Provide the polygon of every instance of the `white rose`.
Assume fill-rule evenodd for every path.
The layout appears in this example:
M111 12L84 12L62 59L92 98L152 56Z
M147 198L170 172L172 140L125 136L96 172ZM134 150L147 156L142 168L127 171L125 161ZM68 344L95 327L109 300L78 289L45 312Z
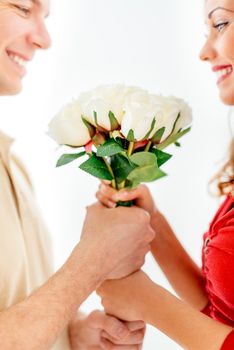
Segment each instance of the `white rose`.
M100 86L89 92L84 93L80 95L78 99L81 105L83 114L86 120L95 126L99 126L107 130L112 130L111 125L109 117L110 110L114 115L120 125L123 113L122 105L123 107L124 93L125 87L121 85L108 85L106 86ZM97 124L94 118L94 111L97 115Z
M155 107L154 96L145 91L141 90L140 91L136 91L129 94L126 99L124 106L124 116L122 120L121 127L121 131L123 135L127 138L130 130L133 130L135 140L139 141L144 139L148 132L150 131L153 120L156 115L156 111Z
M159 130L164 127L166 129L165 130L160 141L161 142L162 142L169 137L172 132L176 119L177 119L180 112L180 106L177 101L171 98L162 96L154 95L155 111L156 121L154 129L151 133L149 137L150 138Z
M90 133L88 129L85 125L81 118L82 112L80 105L76 100L63 108L52 120L49 125L49 129L48 133L50 137L51 137L59 144L74 146L78 147L86 145L91 139Z
M83 114L86 120L90 122L93 126L100 126L108 131L113 130L110 120L109 116L109 112L113 113L118 123L117 128L119 124L120 125L124 114L123 107L126 96L134 91L139 88L131 87L126 87L123 85L104 85L98 87L91 91L81 94L78 99L81 105ZM97 114L97 124L94 118L94 112L98 113Z
M180 116L176 124L175 129L173 133L177 133L180 129L183 129L189 126L192 122L192 110L188 104L183 100L179 98L174 97L170 97L170 98L178 103L180 110Z

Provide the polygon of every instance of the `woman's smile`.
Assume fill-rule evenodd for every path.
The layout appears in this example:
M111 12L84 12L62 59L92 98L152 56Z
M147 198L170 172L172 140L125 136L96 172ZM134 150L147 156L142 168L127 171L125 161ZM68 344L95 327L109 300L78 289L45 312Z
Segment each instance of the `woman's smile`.
M232 65L215 65L217 66L213 66L212 70L216 73L218 79L217 80L217 85L221 84L224 81L231 77L233 73L233 69Z

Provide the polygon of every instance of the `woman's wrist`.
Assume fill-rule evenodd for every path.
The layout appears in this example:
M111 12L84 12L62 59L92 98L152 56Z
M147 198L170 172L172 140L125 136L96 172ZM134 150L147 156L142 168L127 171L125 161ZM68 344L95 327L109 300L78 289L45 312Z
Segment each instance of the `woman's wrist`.
M160 238L157 236L161 235L160 236L164 233L165 233L165 229L167 221L162 213L157 209L155 209L155 210L151 216L151 220L150 222L151 226L155 232L156 234L154 239L152 243L152 244L158 240Z
M159 220L160 223L164 218L165 221L165 218L162 212L156 208L155 208L152 213L151 216L151 222L152 224L156 224Z
M150 314L151 307L152 308L154 308L154 306L151 302L155 292L155 287L157 286L153 281L148 278L146 282L145 282L143 287L142 285L141 291L138 295L137 303L136 307L140 312L139 316L141 320L142 320L146 323L149 323L150 319L151 319Z

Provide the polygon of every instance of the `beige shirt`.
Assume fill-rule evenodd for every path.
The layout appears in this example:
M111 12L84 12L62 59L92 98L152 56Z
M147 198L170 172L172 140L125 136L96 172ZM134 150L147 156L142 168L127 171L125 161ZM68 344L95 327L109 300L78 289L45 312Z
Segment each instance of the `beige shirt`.
M3 310L23 300L36 288L44 283L53 273L52 264L51 242L36 205L32 187L28 175L21 163L11 152L12 139L0 131L0 310ZM52 350L66 350L70 349L66 330L64 332L53 347Z

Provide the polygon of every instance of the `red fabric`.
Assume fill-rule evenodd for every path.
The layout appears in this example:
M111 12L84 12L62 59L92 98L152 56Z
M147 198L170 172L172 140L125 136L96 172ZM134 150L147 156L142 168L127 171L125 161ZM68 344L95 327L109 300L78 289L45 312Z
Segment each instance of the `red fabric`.
M234 331L232 331L226 338L220 350L233 350L234 348Z
M208 232L204 234L204 238L202 254L202 269L206 284L206 288L209 300L208 304L202 312L207 315L216 320L233 327L234 329L234 199L230 196L228 196L218 211L210 225ZM223 345L222 350L234 350L234 331L227 338Z

